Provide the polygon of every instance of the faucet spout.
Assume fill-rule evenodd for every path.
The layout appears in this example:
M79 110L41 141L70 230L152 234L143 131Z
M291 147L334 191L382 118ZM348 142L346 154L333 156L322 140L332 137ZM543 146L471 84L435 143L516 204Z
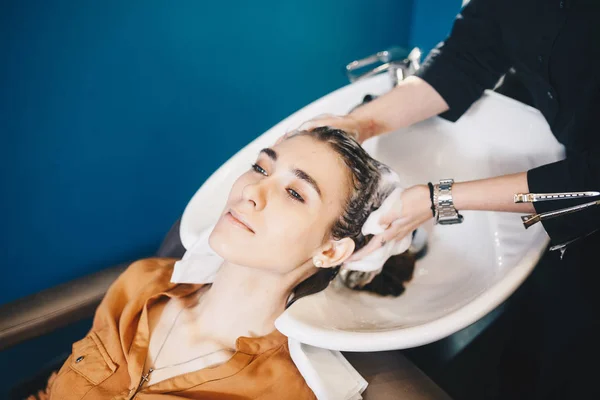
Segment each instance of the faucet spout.
M409 52L402 48L398 47L393 47L389 49L382 51L361 59L353 61L346 65L346 74L351 83L384 72L388 72L390 78L393 86L395 86L407 77L414 74L420 68L421 58L421 53L420 49L415 47Z

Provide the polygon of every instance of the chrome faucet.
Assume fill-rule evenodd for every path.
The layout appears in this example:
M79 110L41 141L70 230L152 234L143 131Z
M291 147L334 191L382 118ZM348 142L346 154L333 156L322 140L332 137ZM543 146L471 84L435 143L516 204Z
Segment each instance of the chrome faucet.
M362 59L354 61L346 65L346 74L351 83L380 73L387 72L394 88L400 81L413 74L420 68L421 58L421 53L420 49L415 47L407 54L407 50L399 47L394 47L387 50L382 51ZM381 65L374 66L377 62Z

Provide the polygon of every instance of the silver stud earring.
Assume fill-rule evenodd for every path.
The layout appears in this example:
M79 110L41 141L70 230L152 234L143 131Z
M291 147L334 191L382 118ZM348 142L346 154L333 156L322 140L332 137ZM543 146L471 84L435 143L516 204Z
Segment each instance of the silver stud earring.
M323 261L319 259L315 258L313 258L313 264L318 268L322 268L323 266Z

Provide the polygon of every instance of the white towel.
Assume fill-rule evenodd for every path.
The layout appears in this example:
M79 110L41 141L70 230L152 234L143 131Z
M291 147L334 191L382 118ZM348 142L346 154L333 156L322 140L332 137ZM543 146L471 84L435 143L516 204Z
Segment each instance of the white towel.
M214 224L203 231L191 248L186 251L181 260L177 261L174 266L174 270L171 278L171 282L176 283L186 283L195 284L212 283L218 271L224 260L209 246L209 237L214 227Z
M389 193L378 209L372 212L365 222L362 228L363 235L375 235L383 233L386 227L379 223L380 218L387 213L395 206L399 208L398 212L401 212L402 204L400 198L403 191L400 178L397 173L386 166L382 164L380 168L381 176L381 180L378 190L380 192ZM348 270L367 272L381 272L384 264L390 257L405 252L411 246L413 235L408 235L400 240L392 240L387 242L381 247L359 260L345 263L343 267Z
M386 261L392 256L405 252L410 246L412 242L412 235L408 235L400 240L392 240L386 243L381 247L359 260L344 263L344 269L365 272L381 271ZM380 208L371 213L362 228L363 235L376 235L384 232L385 228L379 224L379 218L390 210L396 201L398 201L403 189L398 187L385 199Z
M334 351L311 346L299 342L293 339L288 339L289 349L291 357L307 384L319 400L323 399L332 400L342 399L349 400L358 400L363 399L361 395L368 385L367 381L361 376L339 351Z

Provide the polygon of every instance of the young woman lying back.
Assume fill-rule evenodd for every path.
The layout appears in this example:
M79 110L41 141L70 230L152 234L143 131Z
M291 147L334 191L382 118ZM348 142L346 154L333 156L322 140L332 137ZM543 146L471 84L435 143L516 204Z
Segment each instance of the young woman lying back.
M261 152L256 161L233 185L225 207L210 237L210 245L225 261L212 285L174 284L170 282L175 259L146 259L133 263L110 288L96 313L91 331L85 338L73 344L73 352L59 371L50 378L46 391L30 398L70 400L123 399L315 399L314 395L303 379L290 357L286 338L274 328L274 321L294 300L324 289L336 274L341 264L368 241L361 233L361 228L371 211L379 206L387 194L378 189L383 166L369 156L355 140L341 130L320 128L310 132L300 132ZM389 269L370 286L385 294L400 294L403 279L390 276Z

